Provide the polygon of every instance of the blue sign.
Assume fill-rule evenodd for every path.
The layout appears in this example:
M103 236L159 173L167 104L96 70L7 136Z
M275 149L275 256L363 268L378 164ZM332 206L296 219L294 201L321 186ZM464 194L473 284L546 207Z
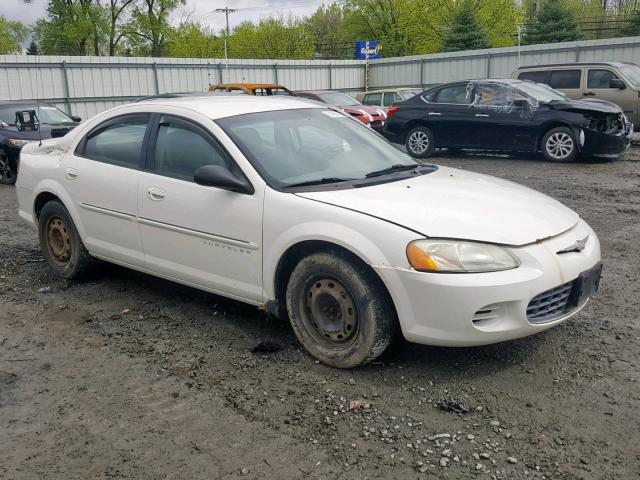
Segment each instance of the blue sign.
M356 59L361 60L373 59L377 59L381 58L381 54L382 46L379 41L375 40L368 41L356 41Z

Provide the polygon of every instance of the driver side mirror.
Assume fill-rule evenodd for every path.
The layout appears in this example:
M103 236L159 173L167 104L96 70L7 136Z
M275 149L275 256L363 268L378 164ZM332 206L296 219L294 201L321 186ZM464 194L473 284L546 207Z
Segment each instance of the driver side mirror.
M609 84L609 88L619 89L622 90L626 88L626 84L622 80L615 78L611 78Z
M82 121L82 118L78 116L70 116L70 117L73 121L78 123Z
M194 182L200 185L215 187L233 192L247 194L253 194L255 190L246 178L238 176L225 167L217 165L206 165L197 169L194 174Z

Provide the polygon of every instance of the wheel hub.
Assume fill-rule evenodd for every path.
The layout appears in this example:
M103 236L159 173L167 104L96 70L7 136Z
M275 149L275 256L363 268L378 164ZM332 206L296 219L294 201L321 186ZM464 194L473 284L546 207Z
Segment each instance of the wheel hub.
M71 238L67 229L61 219L57 218L52 218L48 224L47 235L49 249L53 257L58 263L63 264L68 263L71 257Z
M307 312L313 325L320 335L334 342L346 342L353 337L357 329L357 311L352 297L341 283L332 279L323 279L315 282L308 290L306 297L306 306Z
M429 140L428 135L421 131L416 131L411 134L409 138L409 146L414 153L420 154L424 153L427 149L429 145Z
M570 135L562 132L558 132L551 135L547 140L546 147L547 145L547 150L551 156L557 159L562 159L568 157L572 153L574 146L574 142Z

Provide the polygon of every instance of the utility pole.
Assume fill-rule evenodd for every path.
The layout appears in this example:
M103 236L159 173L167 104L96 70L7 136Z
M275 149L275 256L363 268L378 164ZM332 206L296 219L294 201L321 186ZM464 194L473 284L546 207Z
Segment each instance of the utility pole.
M223 8L218 8L213 11L221 13L223 12L225 13L226 21L226 30L224 40L225 61L226 69L227 83L229 83L229 79L228 50L227 44L229 35L229 13L234 13L238 10L228 8L226 6Z

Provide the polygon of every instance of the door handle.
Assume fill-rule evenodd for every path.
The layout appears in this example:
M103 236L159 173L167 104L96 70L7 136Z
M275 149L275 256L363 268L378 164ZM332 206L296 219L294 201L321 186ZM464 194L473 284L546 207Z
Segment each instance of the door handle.
M477 117L481 117L485 118L491 116L487 114L482 114L478 113L473 116Z
M431 116L441 116L442 114L438 112L428 112L428 115Z
M150 199L154 201L163 201L166 196L166 192L160 189L154 187L150 187L147 192Z
M583 96L595 96L595 93L593 92L585 92L584 91Z
M75 169L71 168L67 168L65 171L65 177L70 180L74 180L74 179L78 178L78 171Z

